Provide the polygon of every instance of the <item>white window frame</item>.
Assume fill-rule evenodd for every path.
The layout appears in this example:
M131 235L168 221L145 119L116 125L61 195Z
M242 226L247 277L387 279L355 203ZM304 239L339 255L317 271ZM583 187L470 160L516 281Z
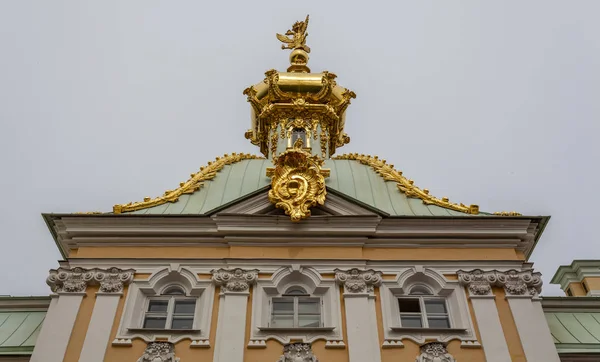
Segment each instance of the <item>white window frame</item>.
M410 339L417 343L423 344L428 340L434 339L443 342L448 342L455 339L459 339L464 347L479 347L472 320L464 287L460 286L458 280L448 280L439 272L431 268L420 266L414 267L405 269L398 273L395 280L384 280L380 288L384 335L384 345L389 346L402 346L401 339ZM420 297L415 295L409 295L411 289L416 286L424 286L431 291L433 295L425 297L441 298L445 299L450 328L422 328L402 327L400 318L399 299Z
M333 278L323 279L318 271L312 267L290 266L277 269L269 278L259 278L253 292L250 341L248 347L253 348L266 348L265 340L274 339L284 344L294 340L300 340L306 343L311 343L317 340L326 340L326 346L334 346L330 348L343 348L342 323L341 305L339 288ZM283 297L292 285L303 288L310 297L321 299L321 327L289 328L270 328L272 309L272 298Z
M162 294L159 296L147 298L144 305L144 314L143 312L140 328L145 329L152 329L156 330L160 329L165 330L174 330L172 331L195 329L196 323L196 312L190 315L193 320L191 329L172 329L173 318L175 317L174 312L176 302L181 301L194 301L195 305L195 309L198 302L197 298L184 295L174 295ZM164 328L156 328L144 327L147 316L160 316L164 314L165 320L165 324ZM167 301L167 309L166 313L155 313L148 311L151 301ZM164 290L166 291L175 287L184 290L178 285L170 285Z
M430 327L428 317L445 317L448 321L449 326L446 328L451 329L453 325L451 317L447 299L446 298L434 295L420 295L406 294L408 295L397 297L399 313L399 325L402 326L402 315L412 315L417 316L417 315L421 318L421 322L422 328L427 328L442 329L445 327ZM407 312L402 312L399 304L401 299L416 299L419 301L420 311L419 313ZM446 311L446 313L428 313L426 309L425 302L427 300L443 301Z
M132 345L132 339L141 339L148 343L162 338L172 343L187 339L191 339L193 347L209 347L210 328L215 289L211 279L199 279L197 272L185 267L178 267L174 270L170 267L157 269L147 280L135 280L129 285L121 318L116 338L111 344L116 345ZM149 300L158 299L165 297L187 298L196 300L193 325L192 329L166 329L143 328L144 320L148 306ZM181 288L186 295L178 295L168 296L160 295L173 286Z
M305 294L287 294L287 292L279 296L274 296L269 299L270 310L268 326L272 328L272 324L274 315L274 310L275 300L280 299L292 299L294 304L293 311L293 327L289 328L312 328L310 327L299 327L299 314L300 316L299 307L300 299L307 300L316 300L319 310L319 314L310 314L319 316L319 327L324 327L323 314L323 299L320 297L313 296L307 293L305 289L299 286L293 285L293 286L287 288L288 293L291 288L302 288Z

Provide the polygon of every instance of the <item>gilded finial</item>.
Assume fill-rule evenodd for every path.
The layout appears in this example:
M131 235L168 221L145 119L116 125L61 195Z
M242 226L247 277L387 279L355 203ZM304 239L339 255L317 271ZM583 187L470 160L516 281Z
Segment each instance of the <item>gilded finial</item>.
M303 143L304 143L302 139L300 138L299 138L294 142L293 147L293 148L297 149L301 149L303 147Z
M306 44L306 40L308 33L306 32L309 20L308 14L305 21L299 21L295 22L291 29L287 30L285 34L276 34L278 40L282 42L282 49L293 49L289 57L291 65L288 69L288 72L296 72L307 73L311 71L307 66L309 57L310 49Z
M304 22L300 21L295 22L291 29L286 31L285 35L277 33L276 35L278 39L282 42L282 49L299 49L303 50L307 53L310 53L310 48L305 44L308 33L306 32L309 20L309 16L308 14Z

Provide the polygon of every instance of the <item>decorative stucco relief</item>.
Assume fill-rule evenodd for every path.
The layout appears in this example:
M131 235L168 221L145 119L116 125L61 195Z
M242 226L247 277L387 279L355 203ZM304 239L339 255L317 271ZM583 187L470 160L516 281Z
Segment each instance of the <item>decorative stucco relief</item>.
M311 348L311 344L307 343L289 343L284 346L284 352L277 362L318 362L317 356L314 356Z
M372 293L375 286L380 286L382 282L382 273L371 269L362 271L357 268L351 268L353 269L345 270L335 269L335 278L338 283L344 286L344 291L347 293Z
M212 271L212 279L215 284L216 285L221 287L223 291L230 292L244 292L248 290L250 286L256 283L258 275L258 269L248 270L238 268L233 269L220 269Z
M98 268L88 269L77 267L72 269L66 268L52 269L46 281L54 293L78 293L85 292L88 285L100 285L99 291L103 293L119 293L123 291L123 287L129 284L133 279L135 270L131 269L124 270L117 268L100 269Z
M179 362L181 358L175 357L174 346L172 343L166 342L149 342L145 350L143 355L136 362Z
M492 295L492 286L503 287L507 295L516 296L533 296L540 293L542 284L541 273L530 270L521 271L511 270L503 272L495 270L489 271L484 271L480 269L476 269L471 271L458 271L458 276L460 284L467 286L471 295L477 296Z
M432 342L422 345L420 348L420 355L416 358L416 362L456 362L456 359L450 354L448 352L444 343L438 342Z

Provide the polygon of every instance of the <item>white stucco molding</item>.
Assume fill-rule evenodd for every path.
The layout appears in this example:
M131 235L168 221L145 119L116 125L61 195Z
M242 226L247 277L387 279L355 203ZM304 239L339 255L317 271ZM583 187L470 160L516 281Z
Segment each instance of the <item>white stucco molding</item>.
M345 348L342 335L342 317L339 290L334 279L324 279L316 269L295 264L279 268L268 278L259 278L253 292L250 340L247 348L265 348L267 339L274 339L284 344L289 343L293 340L309 343L321 339L326 341L326 348ZM322 302L322 314L323 328L301 328L282 330L264 328L269 325L270 317L270 299L283 294L290 286L300 286L313 296L321 298Z
M375 286L380 286L382 281L382 274L380 271L376 271L372 269L366 270L361 270L357 268L353 268L348 270L335 269L335 279L339 284L343 286L345 293L355 294L358 293L366 293L373 295Z
M419 343L424 343L432 340L442 342L448 342L455 339L460 340L462 348L480 348L481 346L477 339L468 306L466 293L458 281L448 280L437 270L421 266L414 267L405 269L397 274L396 280L383 280L380 289L383 320L384 338L383 348L401 348L405 346L400 342L404 339L409 339ZM400 324L400 316L398 302L399 297L406 296L414 285L424 285L431 289L435 295L446 298L451 326L448 330L421 328L402 328Z
M136 362L179 362L181 359L175 356L174 347L173 343L163 342L150 342L147 346L143 354Z
M191 339L193 347L209 347L209 337L214 296L214 287L212 281L208 279L199 279L197 273L187 267L183 267L178 264L171 264L170 266L158 268L145 280L134 280L130 285L127 295L116 338L112 341L112 345L128 346L132 345L132 340L138 338L148 342L153 342L159 339L165 339L172 344L184 339ZM169 330L162 331L150 330L146 331L142 330L144 315L149 297L158 296L168 287L176 285L183 289L188 297L197 297L192 331L181 332Z
M211 271L212 275L212 281L221 288L222 293L248 293L250 286L257 282L258 274L258 269L248 270L239 268L231 269L225 269L221 268L221 269Z
M491 286L503 287L507 297L533 297L538 295L541 291L542 284L541 273L532 271L531 269L521 271L514 269L503 271L494 270L486 271L479 269L468 271L460 270L457 272L460 284L468 287L471 297L493 295Z
M114 267L106 269L95 268L89 269L77 267L73 268L63 268L51 269L47 278L46 282L54 293L84 293L89 285L100 285L99 293L122 293L124 286L129 284L133 279L135 270L131 269L121 269Z
M448 352L445 344L438 342L433 342L424 344L420 348L420 355L417 357L416 362L456 362L456 359Z
M312 351L311 344L307 343L289 343L284 346L283 351L283 355L279 358L277 362L319 362L317 358Z

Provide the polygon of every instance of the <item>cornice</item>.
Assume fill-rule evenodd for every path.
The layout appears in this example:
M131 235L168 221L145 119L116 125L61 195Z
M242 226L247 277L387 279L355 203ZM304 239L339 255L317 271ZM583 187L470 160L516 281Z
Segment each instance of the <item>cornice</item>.
M563 289L566 289L571 282L581 282L586 277L600 277L600 260L575 260L569 265L563 265L559 267L549 283L554 284L560 284Z
M9 296L2 296L0 299L0 311L14 311L33 310L46 311L49 306L51 301L51 297L47 296L21 296L17 297Z
M600 297L541 297L541 303L544 311L547 312L600 312Z

